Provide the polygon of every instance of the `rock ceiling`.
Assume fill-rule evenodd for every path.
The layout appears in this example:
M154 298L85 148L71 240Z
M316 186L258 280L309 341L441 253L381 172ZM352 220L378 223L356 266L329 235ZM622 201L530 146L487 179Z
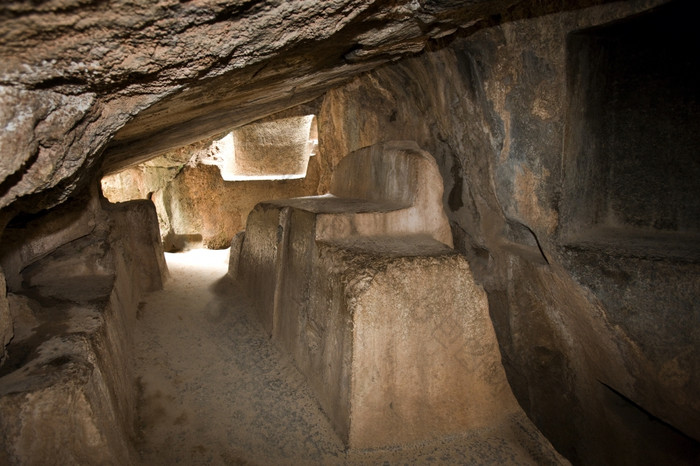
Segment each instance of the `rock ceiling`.
M319 96L323 92L367 70L474 29L524 2L515 0L323 0L225 1L221 0L101 1L76 0L22 1L4 1L0 7L0 126L0 210L14 203L16 210L36 210L57 204L101 171L110 171L139 162L171 148L190 143Z

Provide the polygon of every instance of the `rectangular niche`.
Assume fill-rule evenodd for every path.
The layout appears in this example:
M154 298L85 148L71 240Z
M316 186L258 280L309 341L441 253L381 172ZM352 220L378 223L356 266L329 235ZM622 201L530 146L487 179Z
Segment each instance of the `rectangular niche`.
M224 162L221 171L223 179L227 181L244 181L267 180L300 179L305 177L308 167L309 157L315 155L317 148L317 124L314 114L305 116L282 118L257 122L235 129L222 140L222 153Z
M564 151L564 175L561 232L566 242L615 241L622 243L629 239L639 239L673 249L673 242L678 241L677 249L697 238L700 231L700 84L700 31L694 23L691 2L673 2L648 12L617 22L572 33L567 40L568 103L567 128Z

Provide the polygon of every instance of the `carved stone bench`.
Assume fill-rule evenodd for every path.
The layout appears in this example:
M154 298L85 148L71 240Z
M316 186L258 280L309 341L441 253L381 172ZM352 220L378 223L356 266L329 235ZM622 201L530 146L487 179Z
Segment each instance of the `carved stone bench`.
M345 157L334 172L330 195L260 203L249 216L245 234L237 236L232 245L231 272L257 302L260 319L268 333L290 354L308 381L337 432L350 448L369 448L416 442L437 436L487 426L520 411L506 381L484 291L474 281L465 258L453 250L448 222L442 207L442 180L433 157L409 142L393 142L362 149Z

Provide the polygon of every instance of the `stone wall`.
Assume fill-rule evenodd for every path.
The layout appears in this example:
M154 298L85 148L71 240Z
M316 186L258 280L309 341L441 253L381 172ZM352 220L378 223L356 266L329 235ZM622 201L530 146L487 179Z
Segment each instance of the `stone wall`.
M328 90L318 117L321 154L315 192L327 191L330 169L349 151L387 139L414 139L437 158L445 183L445 201L456 245L467 256L475 276L485 288L509 381L522 407L562 453L577 463L697 463L698 417L698 279L696 161L697 92L688 83L695 83L697 37L687 1L628 0L434 2L337 0L329 1L247 2L232 6L219 2L184 2L84 4L65 7L21 0L0 5L0 55L4 65L0 90L0 229L10 222L16 236L5 231L0 247L7 287L21 289L23 268L81 238L90 237L99 223L71 200L100 175L318 97ZM650 29L626 22L643 40L614 45L621 28L608 24L661 4L680 9L665 27L650 19ZM651 67L662 71L691 64L689 81L654 77L632 57L656 38L671 48L670 60L654 54ZM648 132L626 123L639 115L655 129L669 126L672 138L633 139ZM249 201L292 195L261 183ZM0 343L10 336L4 295L0 295ZM216 183L208 175L191 173L182 190ZM589 105L586 87L603 77L614 84L591 93L596 105ZM600 143L642 156L608 157ZM681 94L656 95L646 85L655 81ZM45 222L39 234L26 227L37 214ZM624 57L613 74L603 64ZM639 72L652 81L630 82ZM53 217L41 211L62 205ZM30 280L51 278L34 271ZM679 136L686 144L667 148ZM426 49L425 55L402 59Z
M219 171L215 166L200 165L195 167L185 167L167 188L154 194L153 199L162 220L167 218L165 228L161 225L166 250L177 250L187 246L200 245L214 250L229 247L233 236L238 232L245 229L245 224L248 214L259 201L264 200L317 194L316 185L318 177L317 168L312 164L306 178L297 180L252 181L227 182L222 179Z
M330 88L382 63L422 50L428 40L454 33L462 25L475 23L512 5L516 0L491 0L476 2L430 2L425 5L407 0L380 2L360 0L224 2L209 0L194 3L169 0L153 3L115 1L104 4L58 2L39 5L28 0L0 4L0 56L3 62L0 96L0 146L4 155L0 162L0 219L22 210L35 211L60 204L91 181L102 164L107 171L130 166L172 149L186 145L318 97Z
M1 464L43 464L47 462L66 464L132 464L136 459L133 441L136 431L136 398L130 330L136 323L138 304L144 292L161 288L167 272L158 235L155 209L149 201L137 201L116 205L104 203L95 187L63 205L41 215L18 218L3 231L0 262L7 273L7 299L2 286L2 311L9 310L12 339L7 347L7 359L0 368L0 458Z
M205 247L213 249L229 248L233 236L244 229L248 214L259 201L319 194L320 179L329 177L329 164L322 164L319 156L310 157L306 176L301 179L226 181L222 178L220 168L213 164L200 162L211 159L217 151L214 143L203 141L165 154L152 160L109 176L107 182L102 182L103 192L112 202L122 202L134 199L151 199L155 205L158 215L161 236L165 251L175 251L190 247Z
M684 239L659 240L665 252L660 256L639 243L633 259L618 241L583 250L572 245L563 233L571 220L562 215L564 197L576 198L576 190L563 194L566 184L565 137L572 127L571 112L577 112L566 83L570 76L570 34L644 11L661 2L639 1L512 21L436 47L422 56L385 66L326 94L318 119L320 148L327 160L336 160L349 151L384 140L412 138L436 157L446 183L444 200L451 222L456 246L469 257L470 265L488 293L491 312L509 379L520 404L559 450L572 461L584 463L651 463L669 458L690 462L696 453L699 423L698 336L692 323L698 314L697 257ZM532 12L516 11L513 16L533 17ZM690 205L686 216L699 215Z

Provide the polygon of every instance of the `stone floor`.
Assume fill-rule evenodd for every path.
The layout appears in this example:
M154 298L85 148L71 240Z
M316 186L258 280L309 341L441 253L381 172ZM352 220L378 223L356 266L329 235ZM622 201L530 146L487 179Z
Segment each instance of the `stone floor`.
M134 333L137 375L140 393L139 414L141 430L137 446L144 465L169 464L426 464L566 464L526 419L513 418L506 425L398 449L348 452L334 433L300 374L289 359L265 335L262 328L253 315L248 301L225 276L228 263L228 251L194 250L183 253L166 254L171 276L164 290L149 294L139 309L139 326Z

